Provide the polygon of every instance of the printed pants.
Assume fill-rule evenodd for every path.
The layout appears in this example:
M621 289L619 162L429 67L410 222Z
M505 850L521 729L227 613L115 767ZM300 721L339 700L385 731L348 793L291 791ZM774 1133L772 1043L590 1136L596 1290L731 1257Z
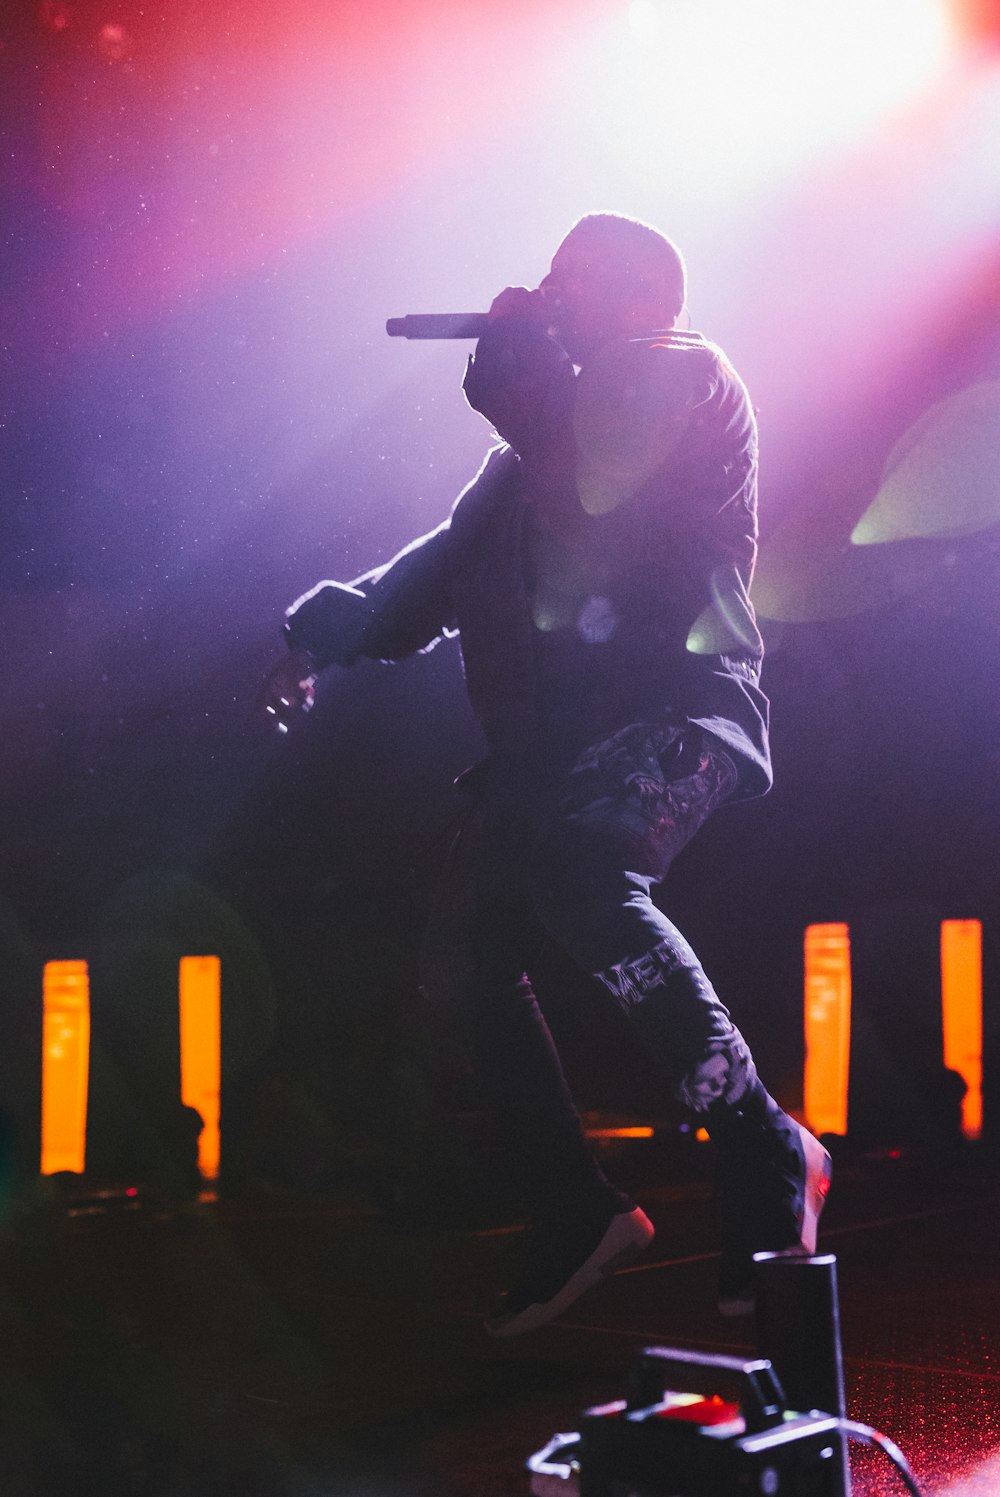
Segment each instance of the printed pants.
M691 725L635 724L583 752L571 767L546 813L529 832L510 792L487 785L471 842L472 966L465 997L482 1083L507 1135L515 1167L535 1218L555 1213L608 1187L589 1150L559 1060L524 970L547 933L586 971L596 977L629 1018L649 1059L669 1091L696 1113L725 1113L759 1088L750 1053L684 937L652 901L651 890L711 812L733 792L736 768L717 742Z

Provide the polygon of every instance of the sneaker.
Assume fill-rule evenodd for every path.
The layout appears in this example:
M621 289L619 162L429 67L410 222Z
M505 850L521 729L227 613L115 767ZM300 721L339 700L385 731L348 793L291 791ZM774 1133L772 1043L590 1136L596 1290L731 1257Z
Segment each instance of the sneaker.
M718 1134L718 1190L721 1208L722 1245L718 1306L724 1316L750 1315L754 1312L753 1254L766 1251L796 1251L808 1256L815 1253L818 1223L830 1185L831 1160L827 1151L811 1133L771 1103L764 1121L756 1122L739 1115Z
M583 1222L573 1229L566 1225L534 1230L524 1271L516 1286L502 1297L498 1312L485 1322L486 1331L495 1338L511 1337L535 1329L556 1318L589 1289L638 1257L654 1238L654 1227L641 1209L635 1208Z

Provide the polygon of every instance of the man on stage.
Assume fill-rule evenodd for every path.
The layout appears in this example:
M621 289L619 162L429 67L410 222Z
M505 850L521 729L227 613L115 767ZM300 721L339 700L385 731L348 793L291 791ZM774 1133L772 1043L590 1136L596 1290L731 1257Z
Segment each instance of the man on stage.
M264 706L280 723L311 704L314 676L328 664L405 657L457 629L470 699L486 736L490 755L468 778L476 803L465 848L472 891L474 964L467 1006L484 1088L501 1121L534 1226L523 1274L486 1325L495 1336L514 1335L552 1320L594 1283L649 1245L654 1230L643 1212L604 1177L589 1149L526 972L544 935L554 938L626 1013L664 1083L710 1132L718 1156L723 1230L720 1308L742 1314L752 1307L751 1257L756 1250L813 1249L829 1175L829 1158L815 1138L781 1111L758 1079L750 1052L686 940L650 897L675 857L716 806L763 794L771 783L766 700L759 688L762 646L748 594L756 553L757 432L746 389L719 349L697 334L674 330L686 298L684 261L667 237L637 220L602 212L580 219L563 241L538 289L508 288L497 297L466 374L465 394L501 437L444 524L353 584L321 583L288 610L288 654L268 677Z

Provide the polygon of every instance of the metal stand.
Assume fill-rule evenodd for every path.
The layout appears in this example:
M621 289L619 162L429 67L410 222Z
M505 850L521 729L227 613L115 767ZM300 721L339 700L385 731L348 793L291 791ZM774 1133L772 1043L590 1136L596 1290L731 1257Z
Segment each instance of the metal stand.
M759 1355L771 1361L777 1371L790 1406L801 1411L822 1410L843 1419L846 1415L842 1359L836 1258L833 1254L811 1256L782 1252L756 1254L754 1260L757 1342ZM850 1497L851 1487L847 1439L842 1433L837 1438L843 1497Z

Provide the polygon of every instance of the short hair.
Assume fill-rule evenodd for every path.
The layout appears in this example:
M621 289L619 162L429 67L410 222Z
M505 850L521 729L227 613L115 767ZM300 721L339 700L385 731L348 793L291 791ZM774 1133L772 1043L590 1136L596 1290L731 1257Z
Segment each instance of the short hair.
M652 273L658 286L664 292L664 305L674 319L682 311L686 298L686 269L684 260L676 244L656 228L636 218L608 211L585 214L574 224L566 238L579 235L595 236L600 242L618 248L627 272Z

